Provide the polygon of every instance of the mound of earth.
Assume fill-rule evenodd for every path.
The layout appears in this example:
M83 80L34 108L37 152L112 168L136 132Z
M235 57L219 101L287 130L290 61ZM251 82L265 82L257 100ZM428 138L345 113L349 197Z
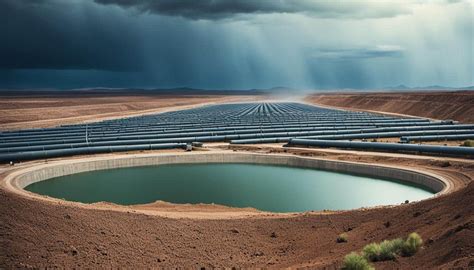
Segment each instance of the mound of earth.
M307 97L306 101L313 104L332 106L351 109L356 109L377 111L395 113L439 119L451 119L466 123L474 123L474 91L456 91L452 92L399 92L377 93L343 93L315 94Z

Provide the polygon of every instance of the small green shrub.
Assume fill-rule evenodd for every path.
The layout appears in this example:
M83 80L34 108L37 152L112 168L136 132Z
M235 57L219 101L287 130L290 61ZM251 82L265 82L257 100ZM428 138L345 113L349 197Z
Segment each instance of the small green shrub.
M354 252L351 253L345 256L342 269L347 270L374 270L374 269L364 257Z
M467 140L463 142L462 146L469 147L474 147L474 140Z
M372 243L370 244L369 244L364 247L362 252L364 257L369 261L376 262L374 261L378 261L379 256L380 252L380 246L376 243Z
M402 248L405 244L405 243L402 239L398 238L399 239L389 240L384 240L384 241L380 243L379 248L380 248L379 253L380 251L378 258L376 258L380 261L390 260L394 260L396 256L402 249Z
M406 240L399 238L391 240L385 240L380 243L372 243L365 246L362 251L361 255L354 252L346 256L344 260L344 269L373 269L368 262L373 262L390 260L394 260L398 255L405 256L412 256L419 250L423 243L422 238L415 232L409 235ZM371 267L369 268L357 268L359 267ZM363 261L365 261L365 266L363 266Z
M423 243L422 239L418 234L414 232L409 235L401 249L401 254L404 256L411 256L413 255L419 250Z
M394 260L397 255L410 256L416 253L421 246L422 241L418 234L414 233L411 233L405 242L402 238L399 238L391 240L385 240L379 244L375 243L372 243L364 247L362 252L364 257L369 261L374 262L379 261Z
M348 237L346 233L343 233L339 235L336 240L337 243L344 243L348 241Z
M402 249L405 243L405 241L401 238L396 238L398 239L393 239L391 244L392 244L392 248L398 252Z

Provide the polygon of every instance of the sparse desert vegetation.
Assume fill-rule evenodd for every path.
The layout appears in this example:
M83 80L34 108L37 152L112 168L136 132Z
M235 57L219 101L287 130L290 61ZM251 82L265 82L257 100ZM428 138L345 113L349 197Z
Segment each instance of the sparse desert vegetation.
M411 233L408 237L404 244L401 247L401 251L403 256L411 256L415 254L421 247L423 243L423 241L421 237L416 233Z
M463 142L462 146L469 147L474 147L474 140L467 140Z
M374 269L364 257L360 255L355 252L353 252L349 254L344 258L344 265L342 269L347 270L372 270Z
M373 262L393 260L398 256L403 256L407 257L412 256L420 249L423 243L422 239L416 232L409 234L406 240L399 238L391 240L385 240L379 243L371 243L365 246L360 254L353 252L346 256L344 260L343 269L350 270L357 270L374 269L369 264L369 262Z
M337 243L344 243L348 241L348 235L345 233L340 233L342 234L338 235L337 240L336 238Z

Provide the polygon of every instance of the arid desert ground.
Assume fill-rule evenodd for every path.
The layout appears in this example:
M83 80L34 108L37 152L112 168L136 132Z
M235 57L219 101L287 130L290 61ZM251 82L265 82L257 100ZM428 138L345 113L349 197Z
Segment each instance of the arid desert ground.
M398 258L393 261L374 263L376 269L473 269L474 262L474 160L465 158L368 152L315 148L283 148L281 144L231 146L225 143L211 143L196 151L300 156L312 158L404 167L434 173L443 177L450 183L449 192L424 201L388 207L377 207L347 211L328 211L282 214L263 212L249 208L242 209L216 205L180 205L161 202L126 207L108 203L82 204L32 196L14 191L5 182L6 178L17 170L45 164L44 160L23 162L14 166L0 164L0 268L95 268L99 267L152 268L170 268L178 266L194 268L234 267L241 268L278 268L339 269L345 255L353 251L360 251L366 244L404 236L415 231L424 238L424 246L415 256ZM189 108L209 104L271 100L277 98L264 95L236 93L230 96L220 93L157 94L98 91L90 90L63 95L48 91L25 95L7 92L0 95L0 123L2 130L47 127ZM427 117L435 119L451 119L466 123L474 123L474 91L451 92L316 94L300 98L305 102L325 106ZM183 150L161 150L49 159L46 163L53 164L73 160L107 159L112 156L123 157L128 156L167 153L185 154ZM336 237L345 232L350 240L346 243L336 243Z

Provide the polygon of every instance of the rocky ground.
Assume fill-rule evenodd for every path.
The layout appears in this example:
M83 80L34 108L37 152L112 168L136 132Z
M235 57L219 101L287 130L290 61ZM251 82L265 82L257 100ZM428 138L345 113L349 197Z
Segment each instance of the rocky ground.
M430 170L458 180L454 193L425 201L392 207L383 207L353 211L308 213L280 215L267 213L255 214L255 210L248 210L249 214L225 218L207 218L177 215L144 214L140 211L117 211L112 204L109 209L95 209L91 207L76 207L69 203L48 202L15 194L0 188L0 268L32 267L87 268L102 266L115 267L170 267L177 266L200 267L299 267L337 269L341 264L343 257L352 251L359 251L368 243L405 236L412 232L418 232L426 242L423 248L414 257L398 258L394 261L374 264L377 269L423 269L446 268L468 269L474 265L474 209L471 205L474 201L474 162L470 160L450 159L447 163L440 158L379 155L375 156L365 153L359 156L308 149L287 150L275 147L245 147L234 151L249 151L269 154L282 151L296 155L383 164L394 164ZM346 231L349 239L347 243L336 243L336 237ZM191 209L197 213L210 210L204 205ZM175 206L168 209L170 213L179 212ZM160 211L160 203L155 210Z

